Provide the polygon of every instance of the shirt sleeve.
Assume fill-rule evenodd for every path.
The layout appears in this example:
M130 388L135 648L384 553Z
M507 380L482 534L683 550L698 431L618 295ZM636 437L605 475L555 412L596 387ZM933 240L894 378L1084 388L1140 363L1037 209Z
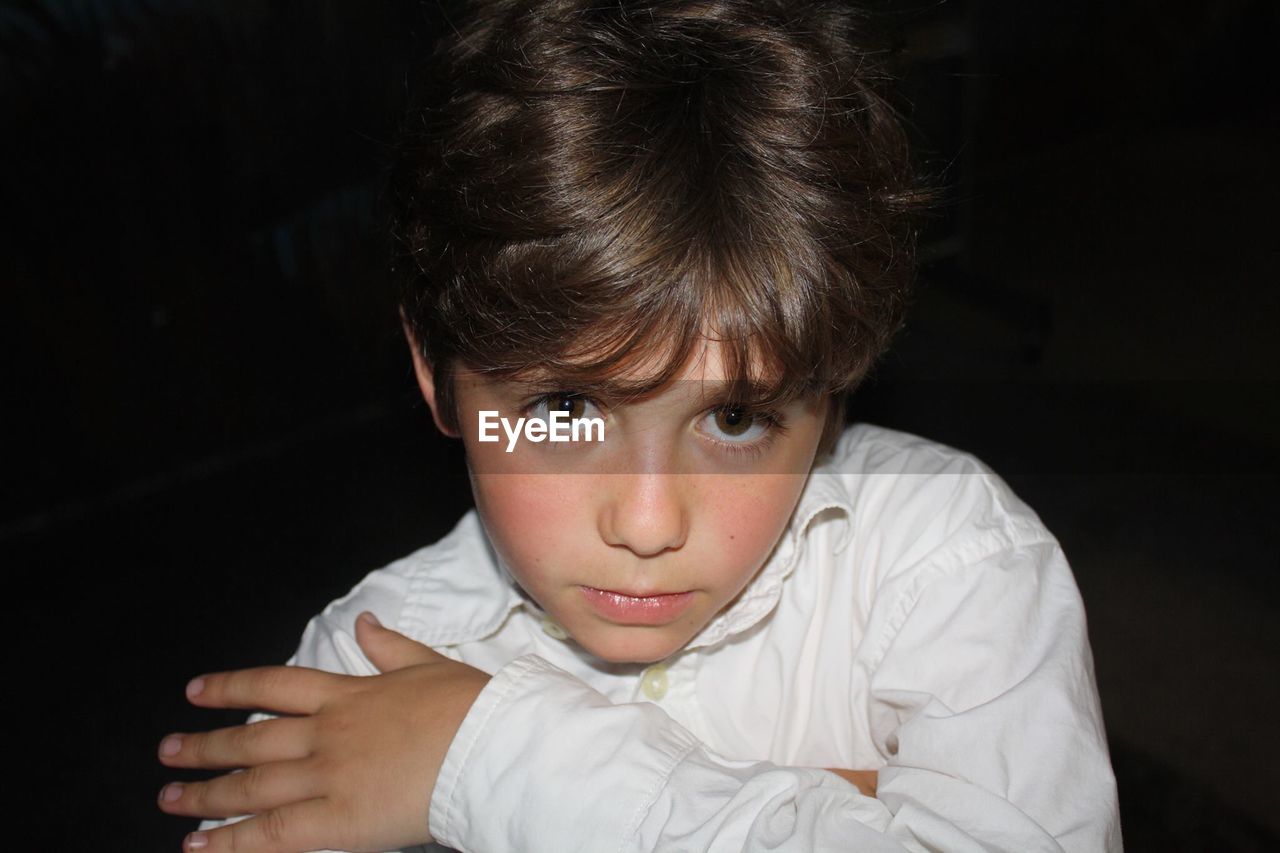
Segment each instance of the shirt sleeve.
M882 833L890 816L882 803L862 796L848 783L823 770L779 767L765 762L732 761L716 755L654 704L642 703L611 704L603 695L539 657L530 655L514 660L492 678L464 720L445 758L430 804L430 831L438 841L464 851L707 851L711 853L774 850L816 851L827 850L903 851L904 847Z
M1115 798L1079 598L1059 549L1051 542L973 557L962 568L919 573L919 583L893 603L899 614L871 644L870 735L886 757L875 799L825 770L728 759L718 755L652 703L614 704L582 682L535 656L520 658L498 672L475 703L448 752L431 801L430 828L434 838L464 851L868 851L1119 851Z
M888 764L880 769L877 796L894 813L891 832L926 849L1117 851L1121 849L1116 791L1103 727L1083 606L1061 548L1050 539L997 550L922 573L917 593L905 595L901 627L893 625L871 677L869 717L872 737ZM968 848L958 844L961 838L972 839Z

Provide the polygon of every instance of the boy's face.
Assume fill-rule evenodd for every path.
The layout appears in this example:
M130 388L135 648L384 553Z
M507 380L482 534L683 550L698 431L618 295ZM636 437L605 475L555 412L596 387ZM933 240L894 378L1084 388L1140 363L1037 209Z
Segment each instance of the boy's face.
M461 368L456 371L455 398L477 509L493 544L523 589L587 651L608 662L652 662L673 655L741 592L765 562L791 516L815 456L824 425L825 405L815 400L797 400L769 414L735 407L722 396L725 378L716 343L710 341L673 382L638 400L585 400L554 380L514 382L487 379ZM600 417L605 422L603 442L536 443L522 435L513 445L500 425L496 442L479 442L481 410L495 411L514 426L518 418L540 417L557 408L585 418ZM429 405L436 411L430 372L418 359L419 379Z

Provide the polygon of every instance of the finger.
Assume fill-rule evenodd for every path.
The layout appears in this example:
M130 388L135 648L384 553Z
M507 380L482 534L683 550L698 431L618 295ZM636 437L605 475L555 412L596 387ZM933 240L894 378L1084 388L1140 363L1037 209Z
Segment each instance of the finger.
M356 639L361 648L378 669L384 673L419 664L439 662L443 657L428 647L382 625L372 613L365 611L356 621Z
M271 809L311 799L320 793L313 766L307 761L292 761L266 764L221 776L205 782L177 782L166 785L159 794L159 805L162 811L173 814L207 818L225 818L251 813L261 813Z
M168 735L160 744L160 761L171 767L218 769L245 767L306 757L310 752L314 727L310 717L274 718L248 724L199 733Z
M191 833L185 840L183 849L189 853L297 853L297 851L322 849L334 840L336 818L328 801L323 799L312 799L269 810L243 821L210 830Z
M291 714L313 714L332 699L344 694L352 678L309 668L286 666L273 666L210 674L193 679L187 686L187 698L194 704L205 707L233 708Z

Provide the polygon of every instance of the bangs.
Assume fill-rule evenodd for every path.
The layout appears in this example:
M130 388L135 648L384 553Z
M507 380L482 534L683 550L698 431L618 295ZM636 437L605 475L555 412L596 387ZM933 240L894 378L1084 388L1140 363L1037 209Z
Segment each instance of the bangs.
M717 264L694 264L698 253L682 252L683 257L654 257L654 242L641 235L631 246L611 240L606 264L580 265L572 269L558 262L554 280L529 281L526 275L545 266L542 259L511 257L504 270L488 269L489 279L517 268L526 273L500 290L525 297L520 305L505 305L500 315L525 317L524 322L497 322L486 334L468 337L482 346L459 348L458 355L470 370L493 378L558 385L577 393L617 400L644 397L677 380L714 345L722 368L717 396L738 404L762 408L783 406L799 397L839 392L841 381L831 375L828 340L819 323L823 312L801 297L813 290L785 279L787 268L761 269L766 258L731 257L720 251ZM534 255L553 250L563 262L564 249L542 246L529 248Z

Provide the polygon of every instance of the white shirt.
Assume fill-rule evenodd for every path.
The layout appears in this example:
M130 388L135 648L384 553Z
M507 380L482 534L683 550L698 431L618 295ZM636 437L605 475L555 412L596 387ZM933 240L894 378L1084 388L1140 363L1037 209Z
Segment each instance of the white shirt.
M493 675L465 718L447 753L430 804L430 832L440 843L465 851L976 851L1120 851L1116 787L1107 751L1081 601L1063 552L1037 517L1001 480L969 455L905 434L860 424L847 430L830 458L812 471L787 530L748 589L677 654L656 666L599 663L581 650L512 583L472 511L442 540L370 575L309 623L292 664L354 674L376 673L354 641L354 619L368 608L387 626ZM822 767L879 770L877 795L873 799Z

